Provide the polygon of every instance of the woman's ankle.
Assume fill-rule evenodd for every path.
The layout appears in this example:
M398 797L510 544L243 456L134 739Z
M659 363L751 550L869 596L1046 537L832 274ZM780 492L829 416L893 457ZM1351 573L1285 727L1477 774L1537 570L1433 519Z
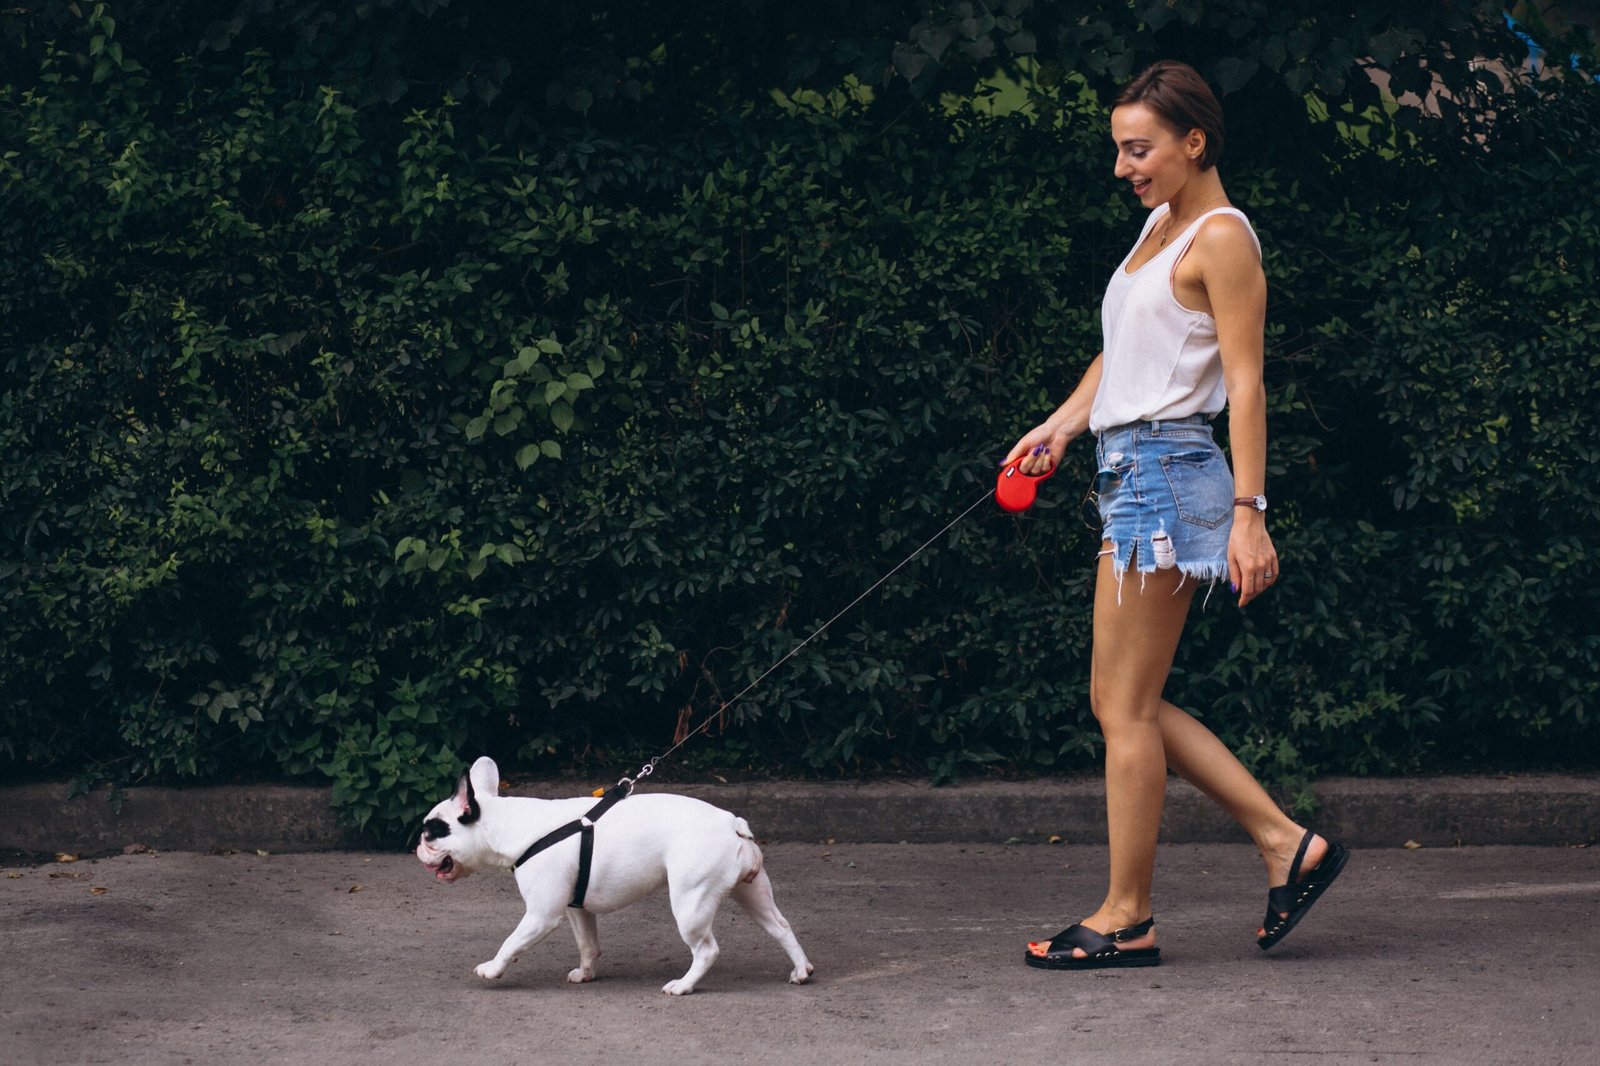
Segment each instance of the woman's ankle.
M1305 828L1286 817L1252 835L1259 852L1269 864L1286 855L1292 857L1307 832Z
M1106 934L1137 925L1153 916L1151 901L1123 901L1115 902L1107 900L1090 918L1086 919L1084 924ZM1098 929L1103 925L1105 929Z

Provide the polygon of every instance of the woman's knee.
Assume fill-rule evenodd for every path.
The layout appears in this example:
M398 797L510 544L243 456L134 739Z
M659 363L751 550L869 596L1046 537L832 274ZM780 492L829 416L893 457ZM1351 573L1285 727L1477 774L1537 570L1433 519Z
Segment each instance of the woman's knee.
M1159 697L1152 700L1138 694L1111 691L1091 682L1090 691L1090 709L1100 726L1103 734L1110 730L1127 727L1140 727L1158 724L1161 704Z

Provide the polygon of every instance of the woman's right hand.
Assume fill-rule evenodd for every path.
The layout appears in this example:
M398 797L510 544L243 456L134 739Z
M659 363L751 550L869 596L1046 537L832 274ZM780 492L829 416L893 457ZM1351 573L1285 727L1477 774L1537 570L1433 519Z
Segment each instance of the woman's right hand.
M1022 473L1033 476L1044 473L1057 464L1065 452L1070 436L1065 429L1056 427L1052 422L1048 421L1039 425L1019 439L1000 465L1004 467L1022 456L1019 468Z

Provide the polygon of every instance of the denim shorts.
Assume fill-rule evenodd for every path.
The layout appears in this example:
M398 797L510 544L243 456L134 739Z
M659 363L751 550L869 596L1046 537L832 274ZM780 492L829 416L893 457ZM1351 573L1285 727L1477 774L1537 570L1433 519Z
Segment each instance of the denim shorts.
M1103 534L1119 582L1131 564L1139 573L1154 573L1163 559L1154 540L1163 531L1169 539L1176 568L1188 577L1212 583L1228 578L1228 545L1234 514L1234 480L1228 464L1204 415L1175 420L1133 423L1099 433L1096 452L1099 469L1095 482Z

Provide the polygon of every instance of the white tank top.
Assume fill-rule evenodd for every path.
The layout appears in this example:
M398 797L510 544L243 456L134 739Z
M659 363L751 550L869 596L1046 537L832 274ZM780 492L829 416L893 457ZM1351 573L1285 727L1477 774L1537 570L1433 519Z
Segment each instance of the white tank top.
M1171 279L1204 219L1223 213L1233 214L1247 225L1260 255L1260 243L1244 214L1233 207L1218 208L1198 216L1176 239L1130 275L1127 265L1155 224L1169 212L1166 203L1151 211L1139 238L1110 279L1102 304L1103 352L1101 379L1091 408L1089 428L1096 433L1133 422L1182 418L1197 414L1213 416L1224 409L1226 397L1215 319L1208 313L1183 307L1173 292Z

